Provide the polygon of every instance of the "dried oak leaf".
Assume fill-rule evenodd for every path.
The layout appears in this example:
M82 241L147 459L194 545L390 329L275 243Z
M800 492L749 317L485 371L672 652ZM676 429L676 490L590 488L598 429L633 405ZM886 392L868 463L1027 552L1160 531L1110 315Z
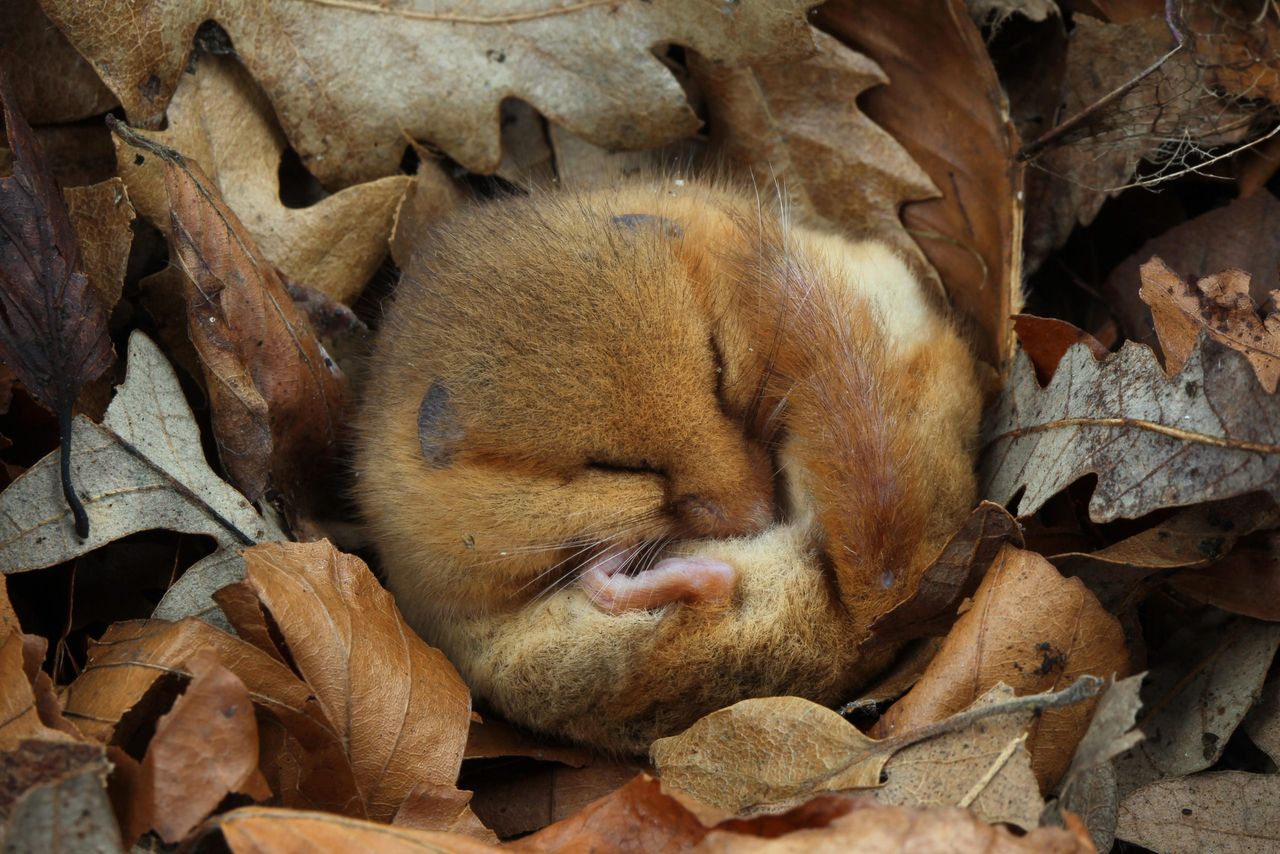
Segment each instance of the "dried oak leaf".
M984 429L987 442L981 462L981 493L989 500L1006 505L1025 488L1013 512L1021 517L1035 512L1056 493L1090 472L1099 477L1089 504L1089 517L1098 522L1138 517L1160 508L1221 499L1256 491L1280 492L1280 426L1274 397L1261 388L1246 358L1210 340L1202 340L1177 377L1167 378L1149 347L1130 343L1101 363L1082 344L1069 348L1048 387L1039 387L1029 359L1020 353L1008 383L988 414Z
M884 793L898 802L936 804L948 801L990 811L988 819L1035 822L1042 805L1021 743L1033 711L1080 703L1101 681L1088 678L1058 693L1014 698L1007 686L997 686L957 714L901 735L878 740L866 736L832 710L795 696L746 700L705 716L681 734L655 741L650 756L666 785L730 814L752 814L777 810L825 792L878 788L883 774L901 779ZM933 780L939 761L964 770L943 780ZM995 718L1012 717L1014 722L998 726Z
M1175 273L1158 257L1152 257L1141 269L1140 297L1150 308L1165 361L1166 372L1170 377L1180 372L1202 333L1227 346L1244 354L1254 369L1259 381L1268 392L1274 392L1280 377L1280 311L1275 308L1262 318L1250 295L1250 275L1242 270L1231 269L1197 279L1194 288Z
M12 80L19 109L28 121L37 124L74 122L104 113L115 107L117 102L90 65L68 42L42 11L37 0L6 0L0 7L0 32L5 34L4 44L0 46L0 70Z
M90 8L75 0L43 0L45 11L82 54L91 60L135 124L153 127L159 120L186 64L194 33L203 22L214 21L226 31L246 67L274 105L284 131L305 164L325 185L347 185L396 172L407 135L429 140L472 172L491 173L500 163L498 107L505 98L519 98L588 141L611 148L647 149L693 133L699 125L678 84L654 53L656 46L682 44L713 60L740 65L757 59L790 60L812 50L804 15L814 0L744 0L726 7L720 0L657 0L647 3L538 1L516 10L486 11L465 0L437 3L429 10L360 3L313 4L294 0L266 5L238 0L211 0L180 6L116 0ZM124 40L105 22L127 22L131 37Z
M820 7L814 23L878 65L890 84L871 88L859 99L865 115L895 138L942 192L941 198L906 203L902 210L902 221L938 273L951 302L974 326L979 356L1002 369L1014 349L1008 317L1019 310L1021 298L1022 166L1013 159L1018 143L999 82L980 33L961 0L835 0Z
M903 226L898 213L904 202L939 197L935 184L898 142L859 110L858 97L868 89L888 83L885 73L872 61L846 47L833 37L815 30L816 54L801 61L785 63L766 62L749 68L693 59L690 66L708 104L711 154L749 173L757 185L773 189L810 219L825 220L847 234L872 236L892 246L940 288L937 276Z
M385 255L393 217L407 186L415 179L405 176L391 176L343 190L306 207L288 207L280 200L279 171L286 143L265 96L243 68L230 57L199 54L194 69L182 76L168 109L166 131L138 134L164 145L199 163L227 206L236 213L265 258L274 263L288 279L315 288L338 301L353 302ZM164 232L170 232L170 202L165 187L165 167L161 158L142 155L127 143L116 141L120 174L138 211ZM440 173L435 163L424 161L421 169Z
M184 274L188 333L202 363L220 457L232 483L252 501L260 499L269 482L283 492L292 519L304 519L318 500L316 481L330 468L326 463L336 452L346 389L344 376L319 343L307 320L289 296L275 268L261 254L235 213L230 210L199 166L178 153L116 123L115 130L141 157L161 160L172 225L170 237L175 264Z
M91 645L85 669L65 690L66 714L91 737L104 743L125 744L140 730L153 722L159 711L151 708L151 693L163 689L162 680L189 678L184 662L201 649L215 649L221 663L247 686L258 713L260 766L273 790L285 805L303 809L320 809L361 817L366 815L343 738L327 720L308 686L282 663L244 641L192 618L175 623L154 620L113 624L98 643Z
M66 742L31 741L25 742L16 750L0 754L0 844L6 852L84 851L105 854L123 854L124 849L104 784L110 767L101 746Z
M421 782L452 787L456 780L466 742L471 702L464 682L442 653L426 644L408 628L390 596L360 559L337 552L329 543L270 543L245 550L246 584L272 616L273 628L287 645L289 657L337 732L343 733L369 818L389 821L411 790Z
M146 810L159 837L172 844L181 840L231 793L240 793L261 801L272 794L258 769L258 731L248 690L238 677L220 664L214 651L204 648L195 652L184 665L192 678L169 712L159 717L141 765L137 797L147 802ZM126 838L134 839L139 833L126 831Z
M1054 318L1048 318L1027 314L1018 314L1013 317L1014 328L1022 350L1031 360L1035 368L1037 378L1041 384L1046 384L1051 380L1062 357L1071 346L1082 342L1098 360L1104 360L1110 352L1094 337L1068 322Z
M170 365L145 335L135 331L130 339L127 377L109 407L102 426L79 416L74 422L75 440L71 466L96 521L88 539L81 540L65 521L69 513L57 500L58 462L57 451L39 461L0 494L0 573L22 572L59 564L130 534L155 528L212 536L219 550L187 569L164 613L173 617L197 613L211 617L217 610L209 596L217 586L199 583L215 576L219 586L239 576L238 546L284 537L278 527L258 514L239 492L217 477L203 457L199 430Z
M1145 714L1138 724L1148 738L1115 761L1119 789L1122 796L1155 780L1183 776L1209 768L1221 756L1227 741L1261 694L1266 675L1280 644L1280 625L1234 617L1222 626L1185 628L1163 649L1142 690Z
M82 265L79 242L57 181L47 167L33 132L16 108L16 97L5 75L0 71L0 100L5 128L14 157L11 176L0 178L0 324L0 358L18 377L34 398L57 415L61 440L61 489L72 512L76 534L83 538L89 536L89 521L71 479L72 409L82 388L109 368L114 356L108 332L107 307L90 284Z
M1226 852L1234 854L1268 854L1280 847L1280 774L1253 774L1240 771L1223 771L1156 782L1130 793L1121 803L1116 836L1121 839L1146 848L1171 854L1198 854L1205 851Z
M981 692L1003 681L1021 695L1057 690L1088 673L1106 678L1127 673L1129 658L1120 623L1104 610L1079 580L1064 578L1041 556L1006 544L974 593L973 605L959 619L916 686L886 712L871 732L879 737L903 734L944 719L973 703ZM1088 725L1093 706L1092 702L1045 712L1030 727L1028 745L1040 787L1048 789L1060 779Z

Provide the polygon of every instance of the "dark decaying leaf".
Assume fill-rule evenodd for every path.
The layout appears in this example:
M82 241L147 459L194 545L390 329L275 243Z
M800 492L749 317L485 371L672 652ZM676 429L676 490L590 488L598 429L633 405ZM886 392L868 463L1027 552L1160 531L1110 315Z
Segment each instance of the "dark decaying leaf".
M89 520L72 484L70 472L72 408L83 386L103 373L114 358L107 326L107 311L83 269L78 241L58 184L43 159L36 137L16 108L16 98L5 75L0 72L0 99L6 131L14 156L12 176L0 178L0 290L0 359L13 371L37 400L57 414L62 442L61 468L63 493L74 514L76 532L82 537L88 536Z

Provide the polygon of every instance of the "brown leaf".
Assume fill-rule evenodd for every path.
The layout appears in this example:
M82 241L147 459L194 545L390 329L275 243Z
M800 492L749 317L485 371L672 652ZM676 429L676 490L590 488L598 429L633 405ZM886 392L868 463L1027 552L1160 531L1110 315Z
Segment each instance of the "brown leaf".
M63 449L61 463L63 495L74 513L76 530L81 538L88 536L89 520L71 482L70 467L72 408L83 386L104 372L114 357L108 333L106 307L90 284L82 266L78 240L58 184L45 163L31 128L16 109L14 94L4 74L0 72L0 94L7 137L14 153L13 174L0 180L0 251L0 359L14 372L34 398L57 414Z
M1179 375L1167 379L1149 347L1128 343L1101 363L1082 344L1069 349L1048 388L1039 387L1029 359L1019 354L1008 385L988 412L984 428L987 444L981 463L981 495L994 502L1007 505L1019 490L1026 488L1014 511L1019 517L1035 512L1053 495L1088 473L1099 475L1089 506L1090 519L1099 522L1138 517L1163 507L1191 504L1277 488L1280 465L1280 422L1271 417L1275 400L1262 389L1246 359L1211 340L1202 340Z
M380 854L420 854L424 852L447 852L451 854L493 854L501 849L462 834L414 830L332 814L273 808L250 807L235 810L218 817L207 832L220 831L227 847L234 854L312 854L317 851L365 851Z
M508 839L527 834L572 817L587 805L623 787L645 768L636 762L614 762L598 759L584 767L576 768L541 762L496 764L479 770L464 770L466 785L476 791L470 805L482 822L501 838Z
M369 817L389 821L410 791L421 782L452 786L456 781L467 736L471 700L466 686L442 653L423 642L405 624L391 598L360 559L337 552L328 542L306 544L272 543L245 550L246 581L270 613L294 663L337 732L343 733Z
M898 655L891 666L870 686L862 690L858 698L841 706L839 712L843 717L865 710L872 711L883 709L903 695L917 682L942 644L941 638L929 637L910 642Z
M1016 836L1005 828L988 824L967 810L952 808L917 809L899 806L869 807L863 806L833 820L827 827L799 830L774 839L759 839L719 830L713 831L695 851L722 854L757 852L764 854L842 854L853 850L861 854L894 854L905 851L945 851L954 854L1013 854L1017 852L1039 852L1043 854L1093 854L1092 846L1070 832L1056 828L1039 828L1024 836Z
M217 655L207 648L198 651L185 663L192 679L170 711L156 720L155 731L142 763L137 797L149 802L147 810L160 837L170 843L177 843L216 808L226 795L239 792L261 801L272 794L258 770L258 733L249 694L243 682L218 662ZM128 838L136 838L137 832L125 832Z
M614 187L638 176L687 171L702 149L702 141L698 139L683 139L660 148L637 151L613 151L590 143L558 125L548 124L547 136L555 169L554 181L561 187L576 189L597 189ZM536 188L529 177L524 184Z
M12 80L18 108L28 121L38 124L73 122L104 113L116 106L117 102L90 65L68 42L58 29L51 24L36 0L6 0L0 7L0 32L6 35L0 54L0 71Z
M1159 779L1182 776L1209 768L1220 757L1230 737L1260 695L1266 674L1280 645L1280 625L1234 617L1222 625L1188 626L1163 648L1146 681L1142 693L1145 712L1138 725L1148 738L1115 761L1118 783L1122 798L1134 789Z
M1128 673L1128 654L1120 624L1099 605L1095 597L1076 579L1065 579L1041 556L1006 545L977 589L972 607L958 620L921 680L883 716L872 733L880 737L901 734L943 719L974 703L979 693L1002 681L1021 695L1060 689L1084 673L1108 677ZM1051 787L1061 776L1086 729L1094 704L1089 703L1046 712L1031 726L1028 746L1041 788Z
M924 572L918 586L911 596L875 620L871 627L873 638L894 642L924 636L945 634L954 622L960 602L973 593L995 556L1006 543L1023 544L1021 531L1016 521L999 505L983 501Z
M173 225L172 248L185 275L188 333L202 360L221 457L232 481L251 501L259 499L270 479L291 500L288 508L302 516L318 496L313 494L314 482L327 468L326 462L336 452L345 381L290 298L274 268L262 256L234 213L225 205L201 168L183 157L117 123L115 131L142 155L162 160Z
M498 837L493 831L484 826L469 806L473 793L460 790L451 785L424 783L414 787L399 806L391 823L397 826L421 830L461 833L485 842L498 843Z
M287 144L264 95L245 70L232 57L198 54L193 71L183 75L166 114L166 131L138 134L182 153L186 159L197 161L225 204L234 211L264 257L279 268L286 278L313 287L339 301L354 301L385 255L394 215L411 177L393 176L349 188L304 207L288 207L280 200L280 161ZM119 170L140 213L164 232L170 232L170 208L165 186L165 167L160 157L144 157L137 163L138 151L117 140ZM444 175L435 162L421 164L421 171Z
M395 263L402 267L406 266L418 239L436 221L442 218L461 201L462 195L457 186L431 160L424 162L402 196L394 215L390 238L390 252Z
M487 715L483 720L471 720L463 759L521 756L539 760L557 762L574 767L583 767L591 763L593 754L587 749L554 743L525 734L503 721Z
M782 63L770 62L748 67L693 60L690 65L708 103L711 154L751 175L757 185L780 194L808 219L825 220L849 235L873 235L902 254L938 288L941 282L899 220L899 208L907 201L938 197L938 189L898 142L861 112L857 100L866 90L889 82L878 66L825 33L815 32L816 53L803 61Z
M1233 269L1200 278L1193 288L1173 271L1157 256L1141 266L1142 285L1139 295L1150 307L1165 360L1166 373L1170 376L1180 373L1202 332L1244 354L1254 369L1259 381L1268 392L1274 392L1280 377L1280 316L1275 310L1260 319L1257 307L1249 296L1249 273Z
M1224 771L1152 783L1129 794L1120 805L1117 837L1141 846L1171 854L1198 854L1205 851L1267 854L1280 846L1280 775Z
M126 195L123 182L117 177L89 186L64 189L64 195L79 244L83 266L90 285L96 290L103 305L109 309L118 303L122 291L132 240L132 223L135 217L134 209Z
M817 25L878 64L890 85L872 88L859 100L867 116L900 143L943 192L942 198L908 203L902 209L902 220L940 276L951 303L975 325L978 355L1001 368L1014 350L1008 317L1020 310L1021 290L1022 167L1011 157L1018 146L996 74L980 35L960 0L949 0L942 9L935 0L839 0L823 5L815 19Z
M1084 343L1097 360L1104 360L1110 353L1097 339L1066 321L1019 313L1013 317L1014 328L1023 352L1030 358L1036 370L1037 378L1042 385L1047 385L1066 351L1075 343Z
M753 0L736 5L728 15L719 4L675 2L621 5L540 3L514 14L478 11L468 2L450 2L428 10L347 4L266 6L234 0L213 0L191 7L140 5L132 0L113 0L90 9L73 0L45 0L44 9L82 54L95 64L135 125L155 126L186 67L193 34L204 21L216 21L230 37L238 56L271 99L285 132L305 164L327 185L352 183L396 172L408 136L430 140L472 172L491 173L499 162L499 103L506 97L520 97L553 120L599 146L633 149L653 147L695 132L699 123L676 81L652 52L655 45L682 44L713 60L738 64L760 59L787 60L811 50L803 14L813 0ZM132 37L121 41L112 23L127 21Z
M35 739L62 741L74 740L65 733L50 728L41 717L30 675L24 665L24 635L10 629L0 641L0 751L16 749L24 740Z
M1170 579L1171 586L1180 593L1230 612L1268 621L1280 621L1280 533L1272 531L1238 548L1225 558L1209 567L1179 572Z

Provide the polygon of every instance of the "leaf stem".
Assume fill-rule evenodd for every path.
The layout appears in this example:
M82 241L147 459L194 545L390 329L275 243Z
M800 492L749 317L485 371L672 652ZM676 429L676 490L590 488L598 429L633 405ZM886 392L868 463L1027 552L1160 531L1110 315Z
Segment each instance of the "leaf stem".
M60 467L62 491L74 518L75 531L82 540L87 539L90 529L89 519L83 504L74 489L71 476L72 434L72 405L68 402L63 402L58 408L57 413L60 437Z

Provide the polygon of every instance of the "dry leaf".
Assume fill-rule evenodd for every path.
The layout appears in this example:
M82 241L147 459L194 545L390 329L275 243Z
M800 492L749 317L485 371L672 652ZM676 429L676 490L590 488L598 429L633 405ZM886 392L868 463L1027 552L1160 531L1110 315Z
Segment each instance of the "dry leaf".
M402 196L394 216L389 240L392 259L401 267L407 266L417 241L434 223L448 214L462 199L462 194L456 185L439 168L425 161Z
M405 624L391 597L358 558L340 553L325 541L311 544L273 543L245 550L247 585L252 588L273 620L273 626L288 647L290 658L337 732L343 733L369 817L389 821L410 791L421 782L452 786L456 780L467 736L471 700L466 686L442 653L423 642Z
M463 759L506 757L519 756L544 761L558 762L572 767L584 767L592 762L593 754L588 749L553 743L525 734L503 721L489 715L482 720L473 719L470 725Z
M1009 742L1006 729L978 725L999 716L1016 716L1025 728L1029 709L1045 710L1076 704L1096 690L1101 681L1087 677L1059 693L1012 698L1006 686L998 686L957 714L898 736L877 740L866 736L833 711L798 697L776 697L745 700L702 718L682 734L654 741L650 757L666 784L720 810L736 814L775 811L822 792L878 787L887 762L892 764L901 750L953 733L967 733L959 748L948 742L932 748L955 764L958 754L976 761L955 800L980 796L983 787L1013 755L1002 755ZM907 798L919 779L918 772L903 766L904 783L892 796ZM907 754L908 766L930 750L924 748ZM975 736L979 728L985 729L986 740ZM948 783L960 787L960 777Z
M469 806L473 793L460 790L451 785L424 783L414 787L399 806L391 823L397 826L421 830L461 833L485 842L498 843L498 837L493 831L484 826Z
M1117 837L1132 843L1169 854L1198 854L1209 851L1237 854L1270 854L1280 846L1280 775L1224 771L1153 783L1129 794L1121 803Z
M192 679L170 711L158 718L142 764L137 796L147 803L146 810L158 835L169 844L179 842L200 822L209 815L229 793L242 793L260 801L272 795L258 769L258 734L249 693L243 682L218 662L216 653L206 648L199 650L185 663ZM136 838L136 833L126 831L126 838Z
M1142 693L1146 713L1138 724L1148 738L1116 760L1117 780L1122 797L1139 787L1156 780L1187 775L1208 768L1218 760L1229 738L1261 693L1264 679L1280 644L1280 626L1235 617L1224 625L1187 627L1161 651L1161 655L1151 669Z
M1185 279L1197 279L1230 268L1255 271L1259 274L1251 283L1251 295L1257 303L1264 302L1267 291L1277 285L1276 269L1280 258L1280 200L1270 193L1259 193L1247 199L1239 199L1174 226L1155 238L1146 242L1108 275L1102 289L1109 309L1121 325L1127 338L1151 345L1157 342L1149 308L1138 297L1141 281L1140 266L1158 255L1176 274Z
M115 306L122 292L132 239L132 223L135 217L134 210L118 177L85 187L66 188L64 194L70 217L79 243L82 263L90 285L96 290L103 305L109 309Z
M116 106L117 102L90 65L47 18L36 0L6 0L0 7L0 32L5 34L4 44L0 48L0 73L5 73L13 83L18 108L30 123L43 124L76 121L104 113Z
M194 70L182 75L167 112L166 131L139 134L197 161L228 207L235 212L265 258L277 266L288 279L311 286L340 301L353 302L385 255L395 210L412 178L396 175L346 189L304 208L288 208L280 201L279 170L286 143L264 95L242 67L231 57L197 55ZM170 203L165 188L165 168L159 158L143 156L123 142L117 141L118 167L138 211L164 232L170 232ZM434 163L424 162L420 169L444 176Z
M44 0L45 10L80 52L95 64L135 125L155 126L183 71L194 33L204 21L215 21L228 33L239 57L272 101L286 134L307 167L327 185L347 185L396 171L408 136L430 140L472 172L491 173L500 163L498 108L504 98L522 98L552 120L592 142L609 148L646 149L692 133L699 125L678 84L652 51L657 45L682 44L713 60L739 65L756 59L789 60L812 50L803 14L814 0L745 0L727 8L717 0L660 0L644 4L536 3L514 12L483 11L458 0L423 10L378 5L312 4L292 0L267 6L235 0L209 0L190 7L158 6L139 0L117 0L89 8L74 0ZM131 39L120 40L115 21L127 21Z
M1206 333L1214 339L1244 354L1254 369L1259 381L1268 392L1274 392L1280 377L1280 316L1275 310L1261 318L1249 292L1250 275L1242 270L1228 270L1198 279L1194 288L1175 273L1157 256L1141 266L1142 285L1139 295L1150 307L1165 360L1166 373L1171 377L1182 370L1200 334Z
M379 854L422 854L426 852L447 852L451 854L493 854L500 851L498 847L461 834L425 831L403 828L326 813L269 808L251 807L234 810L218 817L208 831L220 830L227 848L234 854L312 854L317 851L364 851Z
M1073 682L1081 673L1107 677L1128 672L1128 654L1120 624L1099 605L1095 597L1076 579L1065 579L1041 556L1005 545L977 589L972 607L961 616L918 683L881 718L872 733L879 736L901 735L943 719L972 704L982 692L1002 681L1021 694L1053 691ZM1031 727L1028 744L1037 778L1044 789L1052 786L1062 776L1087 726L1093 703L1045 712Z
M1242 727L1252 741L1280 766L1280 677L1274 677L1267 682L1263 689L1261 698L1242 723Z
M188 570L198 580L210 565L224 566L240 545L284 536L277 527L260 516L241 494L216 476L203 458L198 428L172 369L156 347L138 331L130 338L127 381L119 387L102 426L77 417L72 466L84 496L97 521L87 541L79 539L66 521L69 512L57 506L58 461L56 452L39 461L0 495L0 572L21 572L62 563L126 535L155 528L210 535L221 549ZM208 589L189 596L184 604L195 612L213 608Z
M748 173L764 194L778 193L806 219L824 220L848 235L871 236L894 247L936 286L941 285L899 218L898 209L907 201L938 197L938 189L898 142L861 112L856 101L865 90L889 82L876 63L850 50L833 37L815 31L816 54L802 61L786 63L768 62L751 68L694 60L690 66L707 99L712 154Z
M1280 533L1272 531L1239 547L1225 558L1206 568L1182 571L1172 576L1170 583L1173 589L1195 600L1213 605L1229 612L1268 621L1280 621Z
M41 717L31 676L24 667L24 635L9 629L0 640L0 751L14 750L23 742L30 739L38 739L50 741L74 741L70 736L55 729L51 729Z
M824 4L815 18L817 25L878 64L891 83L870 89L859 102L867 116L901 144L943 192L942 198L908 203L902 209L902 221L939 274L951 302L976 328L978 355L1000 367L1012 354L1012 331L1006 319L1021 308L1022 167L1011 157L1018 146L998 79L979 32L970 19L962 0L950 0L942 7L934 0L838 0Z
M57 180L49 170L31 128L17 110L16 97L5 75L0 71L0 104L7 136L14 155L12 176L0 178L0 230L6 236L0 247L0 358L34 398L57 415L63 451L60 460L62 493L73 514L76 533L83 538L90 534L89 520L73 485L70 456L73 445L72 409L83 387L108 369L114 358L107 325L107 307L90 284L83 268L77 238Z
M660 174L685 174L701 150L701 140L694 139L678 141L662 148L639 151L611 151L586 141L560 126L551 123L546 130L555 169L555 181L561 187L575 189L596 189L616 187L640 176Z
M884 709L908 691L917 682L942 644L941 638L931 637L909 642L894 660L891 666L870 686L862 690L858 698L841 706L839 711L842 716L849 716L863 711L876 712Z
M209 394L220 458L232 481L251 501L260 498L269 480L285 494L291 514L302 517L319 498L315 489L337 447L345 389L344 378L290 298L276 270L261 256L233 211L229 210L200 168L177 153L116 124L116 132L144 157L161 160L172 219L171 246L185 281L188 333L200 357Z
M474 788L475 793L470 805L482 822L504 839L519 837L572 817L587 805L624 787L646 768L635 762L616 762L596 758L591 764L578 768L543 762L494 764L477 770L464 768L464 778L468 787Z
M1084 343L1097 360L1104 360L1110 353L1097 339L1066 321L1020 313L1013 317L1014 328L1023 352L1027 354L1035 367L1038 381L1043 385L1051 380L1062 357L1070 347L1077 343Z
M988 441L981 463L981 495L1005 506L1025 487L1014 512L1021 517L1035 512L1052 496L1083 476L1095 472L1099 478L1088 507L1090 518L1098 522L1138 517L1160 508L1221 499L1277 487L1280 464L1280 424L1271 415L1275 400L1262 389L1245 358L1209 340L1203 340L1178 376L1167 379L1149 347L1128 343L1104 362L1097 362L1083 344L1069 349L1048 388L1039 388L1029 358L1019 353L1010 381L988 414L984 430Z
M5 852L93 852L97 854L123 854L123 846L105 787L109 766L101 747L82 744L27 741L16 751L0 754L0 844Z
M873 638L894 642L932 635L943 635L950 629L962 601L974 592L995 556L1006 543L1023 544L1021 532L1015 520L1000 506L983 501L924 572L916 589L911 596L875 620L871 627Z

